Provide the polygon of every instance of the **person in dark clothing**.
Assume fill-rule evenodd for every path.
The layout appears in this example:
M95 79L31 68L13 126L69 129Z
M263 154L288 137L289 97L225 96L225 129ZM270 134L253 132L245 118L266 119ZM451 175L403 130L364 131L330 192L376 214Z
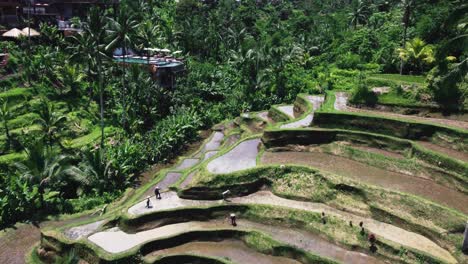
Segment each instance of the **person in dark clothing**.
M231 223L233 226L237 226L236 219L236 215L233 213L230 214Z
M146 202L146 208L151 208L150 200L150 196L148 196Z
M361 235L364 235L365 233L365 231L362 220L359 224L360 228L361 226L361 232L360 230Z
M323 224L326 224L326 219L325 212L322 212L321 219Z
M377 248L375 244L376 242L376 237L375 235L371 233L368 238L368 240L370 243L371 244L370 247L371 252L375 253L377 250Z
M154 190L155 196L157 199L161 199L161 196L159 187L157 186Z

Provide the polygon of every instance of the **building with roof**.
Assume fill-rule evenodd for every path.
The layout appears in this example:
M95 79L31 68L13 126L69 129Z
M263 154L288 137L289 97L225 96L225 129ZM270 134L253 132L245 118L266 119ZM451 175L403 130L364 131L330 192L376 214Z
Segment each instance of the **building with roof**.
M59 21L66 21L73 17L84 17L89 9L90 7L98 5L115 5L119 4L120 0L0 0L0 24L9 27L18 27L26 18L30 17L35 25L43 22L55 24Z

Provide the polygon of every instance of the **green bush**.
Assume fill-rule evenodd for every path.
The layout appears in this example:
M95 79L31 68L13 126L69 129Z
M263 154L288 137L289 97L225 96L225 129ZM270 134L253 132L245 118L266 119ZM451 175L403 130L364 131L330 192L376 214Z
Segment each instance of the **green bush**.
M183 148L185 144L197 138L197 132L202 126L201 118L198 113L190 109L180 109L177 113L166 118L157 123L155 127L145 135L142 140L143 146L145 149L142 153L146 153L146 157L142 157L145 161L150 163L159 162L163 162L171 159Z
M378 99L376 94L372 91L369 88L366 84L362 83L360 83L353 91L350 98L350 102L354 104L364 104L369 106L373 106L377 103Z
M344 54L338 56L336 63L337 66L342 69L356 69L361 63L361 59L359 55L351 53L352 52L348 52Z

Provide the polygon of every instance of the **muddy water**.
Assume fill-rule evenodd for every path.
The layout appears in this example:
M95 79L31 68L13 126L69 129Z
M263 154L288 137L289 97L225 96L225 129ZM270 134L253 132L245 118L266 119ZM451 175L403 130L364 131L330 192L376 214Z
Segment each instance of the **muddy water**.
M256 157L258 153L258 147L261 141L258 137L254 139L248 140L242 142L227 153L222 156L215 159L208 163L207 168L210 173L229 173L237 171L255 167L256 165Z
M315 111L320 108L324 101L324 96L313 96L309 95L305 97L311 102L313 106L313 110Z
M279 241L305 250L318 255L336 260L343 263L384 263L377 259L362 253L347 250L329 242L311 233L284 227L275 226L258 223L240 219L237 222L237 227L232 227L227 219L223 220L219 219L208 222L187 222L174 224L132 234L128 234L116 228L96 233L88 237L89 240L105 250L112 253L120 253L147 242L153 240L176 235L182 233L197 230L230 229L250 230L254 229L263 232Z
M289 116L289 117L294 119L295 118L294 113L294 106L292 105L287 105L285 106L278 106L278 109L284 113Z
M286 199L277 196L268 191L260 191L253 194L246 196L232 198L229 203L236 204L257 204L286 207L292 209L304 210L317 213L326 212L326 214L339 218L345 221L364 222L369 231L387 240L431 254L452 263L454 258L449 253L427 238L415 233L410 232L395 226L377 221L372 219L360 217L343 211L338 210L321 203L304 202ZM222 200L213 201L201 200L189 200L179 198L175 192L168 192L163 194L163 200L155 200L152 208L145 208L145 203L143 201L135 205L128 210L129 214L136 215L156 211L186 207L197 206L211 206L226 203ZM244 225L266 231L273 234L278 230L282 230L277 225L268 229L264 226L259 226L254 223L249 222L245 222ZM278 237L278 240L286 241L292 243L284 238ZM281 235L285 234L285 230L292 231L289 229L284 229ZM298 236L295 232L291 237ZM309 238L307 240L317 240ZM300 247L304 246L293 244ZM342 252L337 249L335 251Z
M198 163L199 161L199 159L194 159L190 158L188 159L184 159L181 164L180 164L174 169L178 171L186 169L192 167Z
M309 114L305 117L304 118L294 122L285 124L280 127L283 128L297 128L310 126L313 120L313 113Z
M181 173L173 172L168 172L165 177L158 185L158 186L161 190L165 190L171 185L175 183L182 175Z
M433 181L385 170L371 166L342 157L316 152L265 152L260 161L265 164L297 164L311 166L326 171L351 178L358 181L362 181L368 184L380 186L387 189L400 191L417 195L452 208L457 209L464 213L468 213L468 195L465 195L455 190L438 184Z
M221 132L217 131L215 132L214 132L211 138L203 147L199 152L194 155L195 158L200 158L208 151L216 150L220 147L222 142L224 138L224 134Z
M236 263L275 264L301 264L297 261L283 257L276 257L260 253L246 246L243 242L236 240L224 240L217 242L193 242L167 249L156 251L150 254L150 256L168 255L187 254L193 254L209 256L213 256L221 258L226 258Z
M192 182L193 178L197 172L197 170L192 172L184 179L184 181L180 184L180 188L182 188L182 189L186 187Z
M218 153L218 151L209 151L207 152L206 152L204 157L203 160L204 161L208 160L209 159Z
M428 149L438 152L442 153L450 157L457 159L461 161L468 162L468 153L447 148L425 141L418 141L417 143Z

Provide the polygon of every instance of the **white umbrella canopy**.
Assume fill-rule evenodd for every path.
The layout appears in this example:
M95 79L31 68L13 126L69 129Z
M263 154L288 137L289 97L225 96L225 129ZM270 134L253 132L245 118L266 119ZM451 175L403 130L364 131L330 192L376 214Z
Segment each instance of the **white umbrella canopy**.
M1 35L4 37L18 38L25 35L24 34L21 30L20 30L16 28L14 28L8 31Z
M40 36L40 33L37 31L31 28L26 27L26 29L25 27L22 31L25 36L29 36L30 33L30 36Z

